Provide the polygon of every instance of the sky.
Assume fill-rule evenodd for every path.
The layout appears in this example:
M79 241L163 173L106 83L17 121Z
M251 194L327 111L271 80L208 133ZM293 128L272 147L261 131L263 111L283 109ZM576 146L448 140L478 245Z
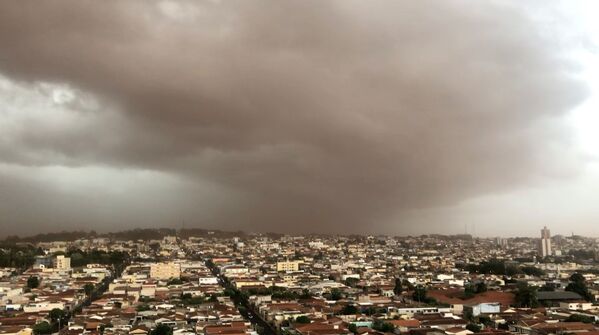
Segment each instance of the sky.
M18 1L0 1L0 235L80 230L104 232L143 227L197 228L292 233L356 233L406 235L435 233L450 234L469 233L478 236L538 236L545 225L555 234L599 235L599 24L592 16L599 11L596 1L514 1L430 0L408 1L113 1L61 0L31 3Z

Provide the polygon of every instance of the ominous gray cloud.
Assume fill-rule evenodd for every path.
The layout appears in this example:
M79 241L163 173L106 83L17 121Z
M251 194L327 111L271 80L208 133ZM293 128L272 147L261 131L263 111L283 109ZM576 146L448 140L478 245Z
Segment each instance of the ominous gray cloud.
M562 39L548 33L518 2L468 1L135 1L76 1L40 2L5 1L0 4L0 71L7 79L4 101L18 99L19 90L32 90L51 97L50 107L40 102L28 118L16 112L0 114L0 124L13 122L17 125L0 137L0 162L13 172L0 174L5 213L0 219L4 231L15 221L45 228L45 222L77 222L76 227L92 228L94 222L107 227L157 225L171 215L202 226L277 231L376 232L380 224L396 223L401 232L403 212L456 204L473 196L503 192L544 179L572 175L577 171L578 161L570 146L571 134L559 119L585 98L586 88L575 78L576 67L564 58ZM74 170L85 180L85 171L97 167L119 171L154 171L196 186L185 188L137 187L125 182L118 204L132 203L131 210L116 205L115 210L67 211L70 200L30 178L36 168L51 166ZM100 182L78 193L98 195L83 209L115 202ZM151 202L147 211L169 213L152 219L140 204L151 197L168 200ZM54 88L45 93L48 85L66 85L64 96ZM32 192L26 185L38 185L44 192ZM140 182L159 185L153 178L143 178Z

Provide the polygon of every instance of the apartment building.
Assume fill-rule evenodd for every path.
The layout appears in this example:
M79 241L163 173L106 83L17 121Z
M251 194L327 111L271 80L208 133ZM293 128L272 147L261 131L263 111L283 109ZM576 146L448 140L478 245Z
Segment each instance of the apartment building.
M180 278L181 270L181 265L177 263L171 262L164 262L160 263L155 263L151 264L150 269L150 277L154 279L160 279L164 280L174 278Z
M296 261L286 261L284 262L277 262L277 271L280 272L288 272L299 271L299 268L300 262Z
M59 255L55 258L54 263L54 268L61 271L67 271L71 269L71 261L70 257L66 257L63 255Z

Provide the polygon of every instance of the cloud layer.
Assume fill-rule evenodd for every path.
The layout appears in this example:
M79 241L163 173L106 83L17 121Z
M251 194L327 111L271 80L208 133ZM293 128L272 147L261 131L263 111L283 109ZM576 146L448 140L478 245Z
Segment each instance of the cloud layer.
M6 206L13 207L12 192L20 193L24 187L15 182L17 174L25 184L36 184L29 174L33 167L62 166L73 170L97 167L130 171L154 171L193 185L194 191L148 187L163 201L164 210L181 209L181 217L201 225L252 230L346 232L377 231L377 225L394 223L401 232L403 212L452 205L479 195L499 193L550 178L574 174L579 164L569 145L571 135L560 119L585 98L586 89L576 77L576 67L565 59L561 39L548 35L544 26L530 17L528 9L506 3L461 1L329 1L274 1L136 2L61 1L36 3L6 2L0 4L0 71L5 77L2 98L7 107L0 115L0 162L13 172L0 175ZM18 221L41 225L49 214L57 222L65 218L60 209L68 200L39 211L53 193L44 187L47 197L39 196L37 202L17 207L28 213L26 221L18 210L3 220L2 227ZM101 222L111 227L124 222L136 227L152 220L119 207L118 215L99 212L72 214L81 222ZM121 201L137 203L145 187L127 186ZM104 194L97 201L111 202L102 185L79 192ZM197 206L176 207L181 198ZM31 98L18 100L34 92L41 102ZM98 176L90 172L90 184Z

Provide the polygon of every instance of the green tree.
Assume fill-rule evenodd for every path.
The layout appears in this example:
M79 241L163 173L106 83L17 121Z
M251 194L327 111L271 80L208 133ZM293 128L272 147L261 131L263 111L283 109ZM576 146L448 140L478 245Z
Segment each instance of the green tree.
M592 250L578 249L580 250L570 250L568 254L573 257L577 260L591 260L595 258L595 252Z
M331 300L340 300L342 297L341 291L339 289L335 288L334 287L331 291Z
M224 292L223 290L224 295L232 298L236 296L237 294L237 292L231 288L225 288Z
M585 281L584 277L580 274L578 273L574 273L570 278L570 282L568 286L566 287L566 291L569 291L577 293L585 299L585 300L590 301L592 300L592 296L587 287Z
M151 309L149 305L147 304L141 304L136 307L136 311L140 312L145 311L147 311Z
M393 290L395 295L401 295L402 291L403 293L403 288L402 281L400 278L396 278L395 281L395 285Z
M533 308L538 307L537 291L536 288L532 287L525 283L520 283L515 294L516 305L519 307L524 307Z
M584 276L582 274L578 273L571 274L570 281L575 282L580 282L584 283L585 281Z
M425 287L421 285L419 285L415 287L414 292L412 298L414 301L421 302L426 302L427 300L427 291Z
M308 299L312 298L312 295L308 289L304 289L303 288L302 293L299 297L301 299Z
M355 287L359 280L358 278L357 278L350 277L345 280L345 285L349 286L350 287Z
M375 320L372 327L373 329L378 331L387 333L388 332L393 332L395 328L393 324L379 320Z
M369 316L376 314L377 312L376 308L372 306L368 307L365 311L362 312L365 314Z
M356 334L357 332L357 328L356 324L352 323L350 323L348 327L348 330L353 333Z
M300 316L295 319L295 321L298 323L307 324L311 322L310 318L306 316Z
M167 325L163 324L158 324L150 333L150 335L171 335L174 333L173 332L172 328Z
M26 246L22 246L16 245L12 242L18 240L18 237L7 237L4 242L0 242L0 267L13 267L21 269L27 268L34 264L35 260L35 257L38 253L38 249L30 245Z
M57 308L53 308L49 313L49 317L53 323L56 323L64 319L65 315L65 314L64 310Z
M483 293L487 291L488 289L487 285L484 282L480 281L482 282L478 282L475 286L475 292L478 293Z
M179 285L183 284L183 281L179 278L171 278L167 283L167 285Z
M466 329L471 331L475 333L481 332L482 328L480 325L471 323L466 326Z
M44 321L33 326L32 330L35 335L51 334L53 330L51 325L48 322Z
M475 289L472 284L466 284L464 288L464 292L463 297L466 299L472 298L475 294Z
M39 286L40 282L39 283L39 278L35 276L30 276L27 281L27 287L31 289L36 288Z
M151 250L155 253L157 253L160 248L160 244L158 243L151 243L149 246Z
M89 283L86 283L83 288L86 295L86 296L91 297L91 295L94 290L95 286L93 284Z
M546 274L543 270L533 266L525 266L520 269L526 274L526 275L540 277L544 276Z
M590 323L594 323L595 321L594 317L585 316L585 315L576 314L572 314L564 321L567 322L577 322Z
M481 315L478 317L479 323L480 323L484 325L491 325L491 318L487 316Z
M514 265L506 265L504 261L496 259L490 259L492 260L482 262L478 265L474 264L468 264L463 267L470 272L482 273L487 274L502 274L510 276L521 273L520 268Z
M353 305L347 305L341 310L340 314L345 315L354 315L358 313L358 309Z
M192 296L191 294L187 293L188 294L183 294L181 300L182 298L182 303L187 306L190 305L199 305L203 303L205 299L203 297L199 296Z
M100 334L104 334L105 330L108 328L112 328L115 326L111 323L107 323L109 324L102 324L99 326L99 330Z
M540 291L555 291L555 287L551 285L547 284L543 285L539 290Z

